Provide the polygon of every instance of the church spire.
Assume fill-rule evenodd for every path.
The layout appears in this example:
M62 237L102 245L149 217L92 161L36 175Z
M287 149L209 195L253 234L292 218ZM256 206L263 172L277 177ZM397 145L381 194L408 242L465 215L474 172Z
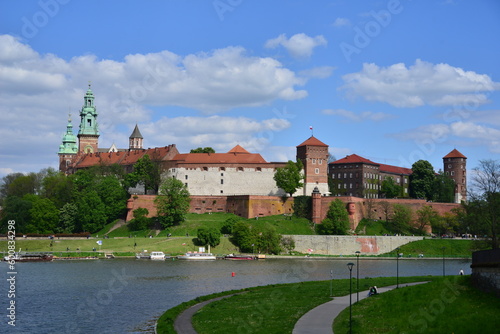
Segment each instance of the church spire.
M65 134L64 134L62 139L62 143L59 147L59 151L58 153L59 157L60 167L59 166L60 171L66 172L72 160L77 153L78 152L77 139L73 132L73 127L71 119L71 114L70 112L68 119L67 129Z
M143 147L143 137L139 130L137 123L132 133L129 138L129 149L142 149Z
M98 146L98 141L99 133L98 129L97 118L98 114L94 102L94 95L91 89L91 85L89 82L89 87L84 97L84 104L80 112L80 116L81 120L78 134L79 142L79 152L90 153L97 152Z

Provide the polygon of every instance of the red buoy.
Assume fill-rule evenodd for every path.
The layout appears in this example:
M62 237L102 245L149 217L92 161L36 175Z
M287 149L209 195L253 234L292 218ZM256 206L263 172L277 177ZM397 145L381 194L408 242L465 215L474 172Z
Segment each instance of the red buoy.
M235 272L232 272L231 276L234 277L235 277Z

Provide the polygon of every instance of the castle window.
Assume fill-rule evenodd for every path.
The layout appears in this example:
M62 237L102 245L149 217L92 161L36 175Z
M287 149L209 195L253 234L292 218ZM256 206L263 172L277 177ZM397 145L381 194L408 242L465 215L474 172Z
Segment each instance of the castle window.
M448 168L451 169L452 167L451 163L450 165L449 163Z
M220 167L221 172L222 171L225 171L225 167Z
M350 185L350 189L352 189L353 184L351 182Z
M321 164L322 164L322 161L324 160L320 159L319 159L318 163Z
M335 179L335 174L332 174L332 179Z
M185 183L185 186L188 187L188 183Z
M338 173L338 178L341 178L341 173Z
M319 168L315 168L315 174L319 174Z
M352 172L351 174L350 172L349 177L352 178L353 176Z
M454 176L454 171L451 171L451 176Z
M188 178L188 175L185 175L185 180L189 179Z
M221 173L221 177L225 176L224 175L224 173Z
M224 180L222 178L220 181L221 184L224 184Z
M312 164L316 164L316 159L312 159Z
M220 193L223 194L223 190L220 190Z
M339 183L338 185L338 189L341 189L341 184Z
M203 171L208 171L208 167L203 167L203 169L202 167Z
M238 167L237 171L238 170L239 171L243 171L243 167Z
M87 121L88 123L89 128L90 127L92 122L91 118L90 120L89 118Z
M262 171L261 167L257 167L256 170L257 172L261 172Z

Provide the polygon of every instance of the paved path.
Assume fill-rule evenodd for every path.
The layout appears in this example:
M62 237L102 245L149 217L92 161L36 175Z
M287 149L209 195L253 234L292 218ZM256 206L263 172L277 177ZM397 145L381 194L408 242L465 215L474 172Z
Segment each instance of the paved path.
M212 299L196 304L182 312L176 319L174 322L174 328L178 334L197 334L197 333L192 325L192 316L199 310L206 305L212 302L223 299L229 297L236 295L235 294L228 295Z
M333 332L332 328L333 320L338 316L340 312L349 307L349 295L335 298L331 301L318 306L301 317L296 324L293 330L293 334L332 334ZM382 293L396 288L396 284L391 286L377 288L378 292ZM416 282L414 283L409 283L399 284L400 288L413 285L427 283L429 282ZM359 292L359 299L361 300L367 298L368 290ZM352 302L355 303L357 299L357 295L355 292L352 296Z

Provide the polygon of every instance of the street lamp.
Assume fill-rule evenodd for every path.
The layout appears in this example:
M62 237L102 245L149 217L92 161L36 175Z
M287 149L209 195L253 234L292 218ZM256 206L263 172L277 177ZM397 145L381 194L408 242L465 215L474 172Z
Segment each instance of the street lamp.
M349 284L350 286L350 322L349 320L350 333L352 333L352 269L354 265L354 263L349 263L347 264L350 274Z
M442 247L443 253L443 258L442 256L443 262L443 278L445 275L445 251L446 247Z
M333 297L333 290L332 286L333 280L333 270L330 270L330 274L331 278L330 283L330 296Z
M356 252L357 262L356 260L357 274L357 302L359 302L359 259L360 251L356 251L355 254Z
M397 269L397 288L399 288L399 254L400 248L396 248L396 253Z

